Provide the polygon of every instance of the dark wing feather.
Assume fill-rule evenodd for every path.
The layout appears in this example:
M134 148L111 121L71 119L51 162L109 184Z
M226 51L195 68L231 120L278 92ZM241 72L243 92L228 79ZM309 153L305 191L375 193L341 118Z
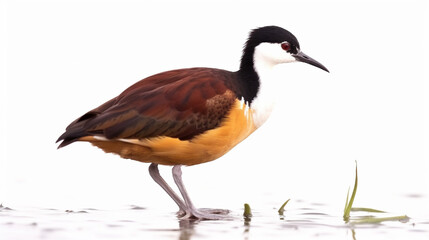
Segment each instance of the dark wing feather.
M108 139L127 138L140 139L161 136L167 136L182 139L189 139L219 125L225 117L234 103L236 96L228 86L234 73L222 70L205 68L191 68L164 72L144 79L131 86L115 98L81 116L67 127L66 131L57 141L63 140L59 147L65 146L85 136L102 136Z

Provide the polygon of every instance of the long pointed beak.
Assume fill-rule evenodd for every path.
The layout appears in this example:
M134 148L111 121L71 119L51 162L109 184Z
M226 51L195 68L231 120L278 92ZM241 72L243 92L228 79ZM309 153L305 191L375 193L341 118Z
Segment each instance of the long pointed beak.
M307 63L314 66L326 71L329 72L329 70L319 62L305 54L301 51L297 52L299 53L293 55L297 61L298 61L302 62Z

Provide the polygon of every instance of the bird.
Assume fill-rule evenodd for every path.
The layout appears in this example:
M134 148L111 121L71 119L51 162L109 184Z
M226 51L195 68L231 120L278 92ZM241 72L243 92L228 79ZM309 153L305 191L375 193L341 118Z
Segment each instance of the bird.
M302 62L329 72L327 68L314 59L303 53L296 37L286 29L276 26L265 26L251 30L242 50L240 65L236 72L213 68L200 67L179 69L162 72L140 80L115 97L96 108L87 112L68 125L65 131L56 142L60 142L58 149L77 141L88 142L108 153L116 154L123 158L150 164L149 173L155 182L160 185L179 207L178 215L179 219L192 219L211 220L222 219L228 216L229 211L220 209L199 209L195 207L183 183L181 167L205 163L218 159L264 124L270 115L275 104L275 91L280 83L271 73L274 66L285 63ZM181 197L169 186L159 173L158 165L172 166L172 175Z

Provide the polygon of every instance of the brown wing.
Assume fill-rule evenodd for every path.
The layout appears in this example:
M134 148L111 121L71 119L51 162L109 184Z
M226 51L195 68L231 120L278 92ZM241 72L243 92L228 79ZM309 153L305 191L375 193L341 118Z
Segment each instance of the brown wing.
M175 137L183 140L191 138L219 125L227 114L235 101L236 95L227 86L233 73L222 70L206 68L193 68L169 71L154 75L138 82L127 89L118 96L95 109L90 111L71 123L57 141L63 140L59 147L65 146L85 136L100 136L110 139L124 138L139 139L161 136Z

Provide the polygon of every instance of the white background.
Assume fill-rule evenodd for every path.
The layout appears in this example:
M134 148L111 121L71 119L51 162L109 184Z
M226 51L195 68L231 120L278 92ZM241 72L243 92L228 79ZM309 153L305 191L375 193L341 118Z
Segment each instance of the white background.
M239 209L245 201L257 209L270 208L289 198L338 206L338 211L342 210L348 186L353 185L355 160L359 168L359 188L355 204L411 215L428 215L429 209L423 199L429 197L428 82L428 4L423 1L238 1L189 2L155 1L6 1L2 2L0 121L0 203L15 208L24 207L77 208L81 207L110 208L131 204L174 211L174 204L151 179L147 172L147 165L106 154L86 143L76 143L57 151L55 141L69 123L87 111L114 97L131 84L152 74L171 69L200 66L237 70L243 44L250 29L267 25L277 25L289 30L297 36L304 52L324 64L331 73L300 63L282 65L276 68L282 96L271 118L264 126L226 155L217 161L184 169L184 180L197 206ZM162 167L162 173L171 183L170 168Z

